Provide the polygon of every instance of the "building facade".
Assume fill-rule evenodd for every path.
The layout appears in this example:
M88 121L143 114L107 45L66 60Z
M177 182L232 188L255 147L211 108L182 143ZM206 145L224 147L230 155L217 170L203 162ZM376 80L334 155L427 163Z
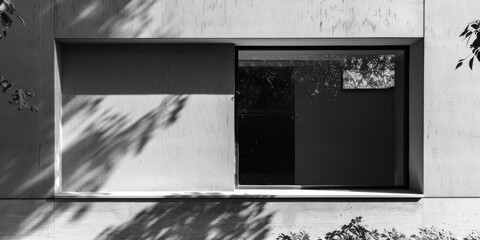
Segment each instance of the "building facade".
M411 235L420 227L433 225L463 236L480 226L480 127L480 114L476 102L480 88L480 70L476 61L472 71L465 66L455 70L458 60L471 53L459 36L469 22L480 19L473 0L459 2L426 0L297 1L277 0L245 1L153 1L36 0L15 2L18 12L28 24L24 29L17 22L2 43L1 73L19 86L37 93L31 100L39 104L40 112L17 111L10 105L1 103L0 150L0 239L274 239L281 233L303 229L317 238L358 216L364 217L368 224L379 229L396 229ZM407 167L403 169L409 186L403 189L316 189L312 190L238 189L238 150L236 146L236 76L239 48L310 48L314 49L360 47L364 50L402 46L408 51L407 122Z

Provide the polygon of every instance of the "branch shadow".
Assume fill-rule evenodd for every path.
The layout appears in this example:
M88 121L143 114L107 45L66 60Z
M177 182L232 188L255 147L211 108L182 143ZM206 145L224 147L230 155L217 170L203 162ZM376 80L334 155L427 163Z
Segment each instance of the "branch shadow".
M133 218L126 222L117 226L110 226L100 233L95 239L99 240L122 239L200 239L223 240L246 239L265 239L271 230L269 226L273 217L273 213L265 213L265 202L250 202L228 201L216 202L204 201L186 202L160 202L151 207L147 208L136 214Z
M55 148L56 141L54 112L55 92L53 81L42 80L40 95L41 101L41 127L31 127L33 131L20 131L16 133L19 129L4 127L10 132L1 134L15 137L15 140L6 139L2 144L1 154L0 181L1 196L6 197L38 198L29 202L15 200L3 202L0 206L13 216L8 220L8 224L0 224L0 239L11 239L18 235L29 234L41 229L51 223L54 215L68 212L75 212L70 221L79 221L92 208L90 203L56 205L50 200L37 200L41 198L51 198L53 194L54 178L53 174L54 160L58 153ZM176 0L155 1L113 0L100 1L92 0L57 0L47 4L41 4L42 10L41 15L52 15L65 21L55 22L55 29L62 29L62 35L57 32L55 37L65 37L86 36L100 38L116 37L121 38L152 37L175 37L182 34L181 10ZM177 121L188 100L188 95L182 95L177 98L173 98L164 106L160 105L143 115L135 122L126 121L123 115L110 112L105 112L101 128L94 125L79 138L76 143L85 145L97 153L97 156L84 156L74 163L75 168L68 169L65 175L70 171L71 176L80 176L83 180L73 183L72 179L64 178L66 184L75 184L75 188L94 191L101 187L100 178L106 179L116 163L116 157L125 154L140 154L152 139L156 130L169 127ZM80 113L87 116L96 114L103 99L99 98L91 101L82 102L72 109L65 109L62 122L69 122L78 117ZM186 92L182 89L170 90L162 94L194 94L201 88L202 94L218 93L225 94L228 83L218 89L208 90L198 81L186 82L191 90ZM19 113L14 116L5 116L6 122L23 121L28 125L37 124ZM75 101L75 97L63 95L63 104L70 104ZM79 153L78 147L67 150L64 154ZM36 22L25 15L27 22ZM231 71L220 68L215 72ZM36 2L24 2L23 4L39 4ZM139 94L152 94L152 92L140 92ZM201 64L193 64L190 68L194 68ZM11 204L20 207L10 208Z
M64 125L73 118L70 114L71 111L77 112L78 118L75 123L79 121L84 122L95 116L101 116L100 119L95 119L86 126L84 131L80 134L81 138L75 141L70 148L64 150L63 154L62 169L63 188L69 191L92 192L99 190L102 185L110 176L116 162L125 156L130 155L139 155L145 147L159 132L158 130L167 128L176 122L188 99L188 96L178 95L169 95L163 99L158 106L141 116L136 121L131 122L126 114L120 113L114 113L107 110L101 110L97 107L105 98L96 96L85 99L80 97L80 102L75 101L72 107L63 107L67 109L63 121ZM101 111L100 115L93 115L97 111Z
M147 37L154 37L158 38L167 37L178 37L182 32L181 14L179 14L180 10L177 0L145 0L141 1L125 0L111 0L107 1L85 0L60 0L56 2L55 10L57 14L57 19L63 20L56 23L56 28L60 29L61 34L74 35L86 35L99 38L112 37L128 38Z
M83 137L76 140L72 147L62 154L70 160L63 169L64 187L74 188L79 191L95 191L100 188L111 173L118 158L127 154L139 154L149 142L159 131L175 124L187 102L189 96L183 95L168 95L159 105L142 116L134 122L128 121L125 114L102 112L102 119L93 121L100 124L91 124L82 135ZM4 205L0 204L0 210L9 204L22 205L18 208L8 209L0 215L5 216L12 215L8 224L0 224L0 239L9 239L14 236L31 234L49 224L54 215L59 216L67 211L75 213L71 216L70 222L78 221L91 209L91 203L83 202L75 204L54 204L48 200L44 202L36 200L28 204L15 202L15 200ZM63 104L70 106L65 108L62 122L66 123L74 119L91 118L99 109L105 97L99 96L91 98L76 100L74 96L63 96ZM17 179L7 174L5 178L6 184ZM39 178L32 187L49 179ZM11 162L7 162L5 168L11 166ZM8 228L3 228L8 225Z

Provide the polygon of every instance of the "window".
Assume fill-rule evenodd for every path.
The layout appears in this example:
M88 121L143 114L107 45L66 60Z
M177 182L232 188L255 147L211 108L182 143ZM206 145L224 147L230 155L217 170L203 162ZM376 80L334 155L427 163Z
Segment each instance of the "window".
M390 47L295 48L245 47L237 48L238 59L235 97L236 101L236 137L239 150L238 177L239 188L263 185L271 186L275 185L307 188L312 187L359 188L408 188L408 90L408 73L406 61L409 47Z
M360 39L348 40L354 47L330 47L331 40L318 39L316 47L307 47L313 40L246 40L230 39L223 43L194 40L189 43L164 42L158 43L120 42L116 43L80 42L56 42L55 111L55 136L58 155L55 159L55 197L241 197L398 197L402 198L419 197L423 189L423 40L387 39L380 42L408 46L359 47L372 42ZM256 47L251 44L284 46L290 44L298 47ZM306 190L302 188L329 188L322 190Z

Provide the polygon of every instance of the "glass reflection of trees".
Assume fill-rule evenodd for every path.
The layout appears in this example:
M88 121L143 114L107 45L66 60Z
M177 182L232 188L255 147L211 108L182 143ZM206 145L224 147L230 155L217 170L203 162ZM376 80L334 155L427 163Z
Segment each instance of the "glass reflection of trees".
M352 57L350 61L350 66L343 71L343 89L385 89L394 87L395 83L395 64L394 60L395 56L392 54L388 54L384 55L379 55L378 57L368 60L368 58L358 58Z
M295 99L305 101L313 101L313 99L328 96L333 100L341 89L369 89L392 88L395 83L395 54L381 54L381 55L359 56L337 55L307 55L295 60L287 60L279 58L279 60L239 60L238 71L238 84L236 94L236 99L239 116L241 117L245 114L257 114L265 111L279 113L294 112Z

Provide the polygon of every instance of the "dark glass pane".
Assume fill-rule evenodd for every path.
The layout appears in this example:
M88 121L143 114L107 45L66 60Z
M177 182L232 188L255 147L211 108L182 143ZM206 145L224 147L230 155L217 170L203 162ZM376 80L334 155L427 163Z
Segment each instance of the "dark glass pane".
M294 118L294 86L292 80L292 68L269 64L269 66L265 66L259 61L241 61L238 70L238 85L236 93L238 116L238 137L240 144L239 152L240 158L239 171L240 169L239 183L245 185L277 185L294 184Z
M294 184L294 173L295 167L294 156L294 143L295 139L294 130L294 123L291 116L257 116L247 115L239 120L239 141L241 144L239 150L240 159L239 168L240 172L239 179L239 183L243 185L289 185Z
M236 97L237 101L239 113L275 113L286 112L293 113L294 109L294 84L291 77L293 68L289 67L271 66L263 66L255 61L242 61L241 64L245 64L250 66L243 66L238 68L238 84ZM255 68L255 63L260 66L256 67Z
M244 185L305 185L328 186L399 186L405 183L404 173L405 169L404 139L405 73L403 55L403 50L329 50L287 51L239 51L238 77L236 97L237 103L239 155L239 184Z

